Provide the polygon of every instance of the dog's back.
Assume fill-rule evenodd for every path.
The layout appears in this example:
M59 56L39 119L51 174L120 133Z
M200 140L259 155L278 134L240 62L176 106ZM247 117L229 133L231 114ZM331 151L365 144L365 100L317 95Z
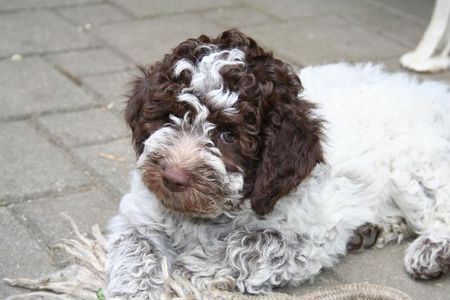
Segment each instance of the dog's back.
M416 276L425 278L435 276L446 268L444 261L450 257L450 182L450 117L450 92L447 84L436 82L421 82L405 74L389 74L383 71L382 67L369 64L352 66L347 64L335 64L303 69L300 74L305 90L305 97L319 105L318 113L326 120L325 133L327 140L324 144L325 157L334 174L356 178L365 184L365 189L372 193L378 203L376 218L378 223L384 228L393 228L391 222L398 222L399 218L405 218L414 232L423 235L410 246L405 259L407 270Z

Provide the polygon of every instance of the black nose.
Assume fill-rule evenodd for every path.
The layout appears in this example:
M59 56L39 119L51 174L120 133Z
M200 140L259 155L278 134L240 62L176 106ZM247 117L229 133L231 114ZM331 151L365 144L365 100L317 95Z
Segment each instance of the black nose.
M185 190L189 187L191 177L190 173L178 167L174 166L169 166L163 169L162 175L163 183L165 187L169 190L173 192L181 192Z

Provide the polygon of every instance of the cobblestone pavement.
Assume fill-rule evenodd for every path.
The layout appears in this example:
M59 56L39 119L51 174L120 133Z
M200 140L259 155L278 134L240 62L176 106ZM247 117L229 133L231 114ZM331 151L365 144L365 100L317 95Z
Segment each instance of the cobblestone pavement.
M415 46L426 26L433 7L433 0L276 0L194 0L190 1L142 0L0 0L0 143L0 228L0 276L37 276L64 264L60 254L50 247L59 239L70 235L67 224L59 213L64 212L72 216L85 232L94 222L103 225L116 209L120 196L127 190L129 170L134 166L134 156L122 116L126 85L135 71L135 65L151 63L182 40L205 33L214 35L230 27L239 28L297 67L340 60L385 62L390 70L400 70L397 62L400 55ZM417 299L450 299L450 277L428 282L413 281L403 271L401 257L405 244L348 256L338 267L321 275L314 284L286 291L299 294L330 284L365 281L384 284L399 288ZM21 291L0 284L0 299ZM433 76L420 75L424 78L450 81L450 73Z

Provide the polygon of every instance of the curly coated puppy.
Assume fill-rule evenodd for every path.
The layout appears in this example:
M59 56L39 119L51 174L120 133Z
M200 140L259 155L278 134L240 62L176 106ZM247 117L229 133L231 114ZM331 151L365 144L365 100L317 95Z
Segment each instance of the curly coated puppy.
M229 30L214 38L204 36L184 41L161 61L142 69L142 74L135 80L126 110L126 119L131 129L138 161L132 176L130 192L123 197L118 215L110 222L107 269L109 277L108 296L130 299L159 298L164 286L162 263L164 257L170 271L199 289L218 287L250 293L265 293L278 286L300 284L318 274L322 269L331 267L351 249L402 240L413 234L419 235L405 253L405 268L413 277L429 278L448 272L450 264L450 91L445 84L433 82L420 83L402 74L387 75L378 66L337 64L305 68L297 75L290 66L258 46L254 40L235 30Z

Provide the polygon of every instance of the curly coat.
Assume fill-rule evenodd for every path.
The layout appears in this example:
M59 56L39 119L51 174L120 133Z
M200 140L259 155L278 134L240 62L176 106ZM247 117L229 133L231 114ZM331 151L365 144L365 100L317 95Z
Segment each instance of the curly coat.
M299 74L305 87L289 66L262 49L251 39L232 29L212 39L205 36L183 42L162 60L147 69L135 80L126 111L127 121L131 128L138 161L131 182L131 191L122 198L119 212L110 222L107 250L108 296L129 299L160 299L167 279L163 273L163 261L167 261L167 268L177 284L176 293L201 298L199 291L216 287L250 293L267 293L274 287L300 284L309 280L325 268L333 267L354 243L354 233L370 224L380 230L379 236L358 242L363 245L398 242L414 233L421 235L406 249L404 262L407 272L416 278L436 277L450 270L450 129L450 93L447 85L434 82L419 83L403 74L387 74L378 66L337 64L305 68Z
M238 144L231 149L221 148L227 169L244 169L244 186L242 199L250 198L253 210L262 216L272 211L277 201L299 184L309 174L316 164L324 161L320 142L322 125L321 120L312 116L313 104L297 97L302 91L301 81L289 65L273 57L272 53L264 50L252 39L235 30L224 31L215 40L203 35L196 39L188 39L173 49L171 54L167 54L161 62L157 62L147 69L141 67L142 75L135 80L125 113L127 121L131 129L136 153L140 155L149 136L169 121L169 115L183 116L188 110L195 114L190 106L177 101L177 96L191 83L191 74L183 71L180 76L175 76L174 71L177 62L183 59L196 64L209 52L197 50L203 45L217 45L219 50L232 49L241 49L245 55L245 67L224 67L219 71L228 90L239 93L239 101L236 106L239 113L229 116L218 110L210 109L208 120L221 129L231 130L237 137Z

